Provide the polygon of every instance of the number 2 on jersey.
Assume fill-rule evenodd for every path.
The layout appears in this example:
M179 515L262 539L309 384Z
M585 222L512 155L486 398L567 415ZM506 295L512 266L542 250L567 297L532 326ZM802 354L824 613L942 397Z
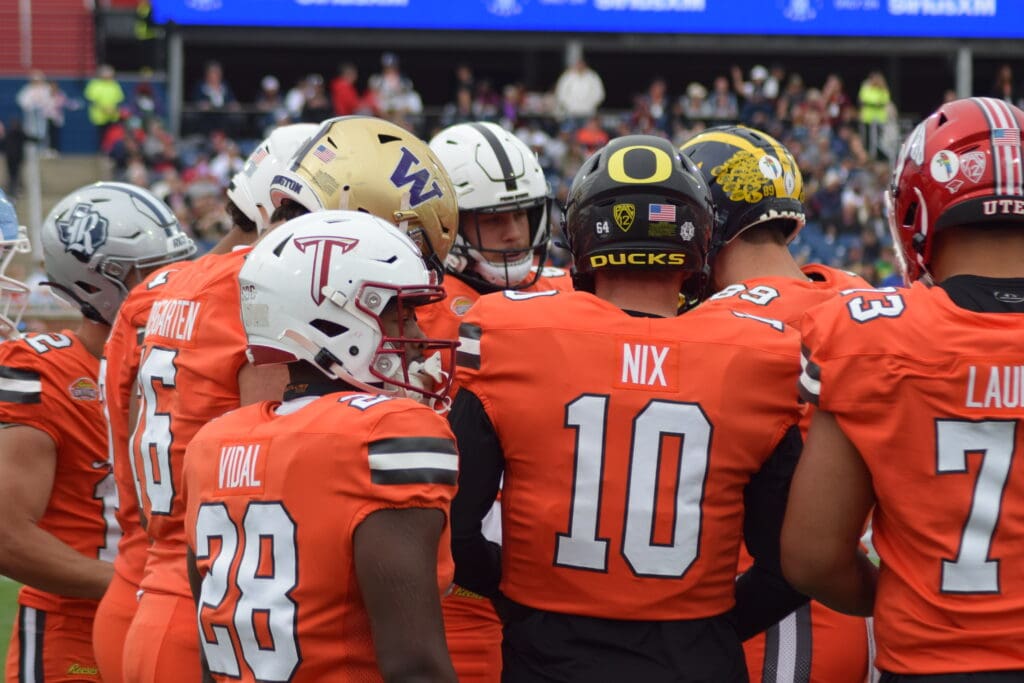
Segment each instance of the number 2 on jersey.
M178 351L153 346L142 360L138 373L138 383L141 390L140 417L131 443L138 448L132 459L138 486L146 495L140 501L148 500L149 506L147 513L151 515L167 515L171 513L174 497L174 487L171 468L171 447L173 436L171 430L171 418L166 406L160 405L160 398L167 396L166 391L158 391L157 386L164 390L173 390L176 385L176 367L174 362ZM141 464L142 472L137 471Z
M664 401L652 401L634 418L629 461L628 484L622 554L631 571L637 576L675 578L682 577L698 557L702 517L702 503L710 449L711 425L699 405ZM595 571L607 571L609 539L598 536L609 397L601 395L582 395L566 406L566 425L577 431L573 488L568 534L557 534L555 565ZM677 453L678 477L675 483L673 536L670 545L653 542L658 479L664 435L680 436L681 445Z

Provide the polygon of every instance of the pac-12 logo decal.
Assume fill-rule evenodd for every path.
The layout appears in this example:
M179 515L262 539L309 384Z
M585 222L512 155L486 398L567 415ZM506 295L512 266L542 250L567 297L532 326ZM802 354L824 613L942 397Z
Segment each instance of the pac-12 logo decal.
M314 264L311 279L311 297L318 306L323 302L325 298L322 290L327 283L330 270L330 262L335 248L340 248L342 253L346 253L358 244L358 240L334 236L312 236L295 238L294 242L299 251L305 253L312 248Z
M107 241L109 221L91 207L91 203L78 203L66 217L56 221L59 237L66 250L82 262L88 262L96 251Z
M613 217L616 224L623 232L628 232L635 219L636 213L636 208L635 204L627 203L615 204L613 207Z
M411 184L409 191L410 208L414 208L430 199L443 197L443 193L437 182L431 179L430 172L425 168L421 168L415 172L411 172L414 165L419 165L420 161L408 148L401 147L402 155L396 167L390 177L391 182L398 188Z

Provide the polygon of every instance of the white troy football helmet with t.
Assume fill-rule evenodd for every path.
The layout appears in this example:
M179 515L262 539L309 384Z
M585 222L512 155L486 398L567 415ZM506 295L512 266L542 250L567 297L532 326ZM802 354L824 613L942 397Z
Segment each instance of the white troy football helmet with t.
M460 215L459 231L446 263L447 268L484 289L515 289L527 287L535 282L545 260L550 234L549 223L550 187L535 155L522 141L496 124L484 122L455 124L443 130L430 141L430 146L448 173L455 188ZM479 215L525 211L529 222L529 250L482 249L472 246L479 243ZM539 256L539 261L534 269L534 256Z
M274 207L270 195L271 183L277 173L290 167L291 160L318 130L319 126L311 123L299 123L279 127L257 146L248 158L242 170L233 176L227 191L228 198L256 225L258 234L262 234L269 226Z
M26 229L19 222L14 207L4 193L0 189L0 340L18 337L18 325L28 301L29 286L7 274L7 269L16 253L29 253L31 248Z
M445 297L435 270L428 268L414 242L395 226L382 219L362 212L333 210L308 214L286 222L256 245L239 273L242 319L248 338L249 357L255 365L301 361L310 363L326 375L371 393L401 395L428 401L443 399L450 383L457 342L387 334L381 315L394 306L401 321L409 308L439 301Z
M187 258L197 251L193 241L183 232L170 208L146 190L130 184L111 182L99 182L74 191L59 202L46 218L41 229L47 284L61 297L80 309L85 318L110 325L133 283L131 279L134 272L147 270Z

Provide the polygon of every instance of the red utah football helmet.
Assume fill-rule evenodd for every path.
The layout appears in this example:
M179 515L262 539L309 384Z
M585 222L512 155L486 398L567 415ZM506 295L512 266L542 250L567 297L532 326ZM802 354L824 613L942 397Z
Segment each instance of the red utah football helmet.
M1024 168L1022 162L1021 129L1024 125L1024 111L1003 101L992 98L975 97L946 103L915 128L902 147L896 163L888 198L890 225L907 281L912 282L929 274L934 234L945 227L990 224L1024 223Z

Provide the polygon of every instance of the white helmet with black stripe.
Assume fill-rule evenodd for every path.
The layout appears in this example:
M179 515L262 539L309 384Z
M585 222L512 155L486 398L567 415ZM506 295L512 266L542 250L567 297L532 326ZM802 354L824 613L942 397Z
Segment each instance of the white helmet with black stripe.
M455 124L441 131L429 143L450 177L456 193L460 215L458 235L446 262L447 269L482 290L525 288L535 282L545 259L550 235L549 221L550 187L535 154L519 139L496 124L485 122ZM527 248L481 248L481 223L489 215L524 212L529 226L529 239Z
M41 233L47 284L61 297L80 309L85 317L96 322L110 324L131 287L142 279L150 269L190 257L197 250L192 239L184 233L170 208L145 189L129 184L114 182L99 182L71 192L55 206L42 225Z

